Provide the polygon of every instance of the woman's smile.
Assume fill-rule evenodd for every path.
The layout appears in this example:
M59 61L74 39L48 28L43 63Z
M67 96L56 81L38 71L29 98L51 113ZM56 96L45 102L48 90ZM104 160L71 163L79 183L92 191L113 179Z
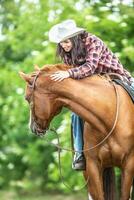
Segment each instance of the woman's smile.
M62 42L60 42L61 47L67 52L69 52L72 48L72 43L70 39L68 39Z

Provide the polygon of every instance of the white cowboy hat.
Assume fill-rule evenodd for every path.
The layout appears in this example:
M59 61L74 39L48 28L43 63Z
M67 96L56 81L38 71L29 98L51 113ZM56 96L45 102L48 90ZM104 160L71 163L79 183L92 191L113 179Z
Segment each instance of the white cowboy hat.
M77 27L75 21L70 19L69 19L67 20L66 20L60 23L55 25L50 29L49 34L49 40L52 42L56 43L60 43L60 42L72 37L84 31L84 28Z

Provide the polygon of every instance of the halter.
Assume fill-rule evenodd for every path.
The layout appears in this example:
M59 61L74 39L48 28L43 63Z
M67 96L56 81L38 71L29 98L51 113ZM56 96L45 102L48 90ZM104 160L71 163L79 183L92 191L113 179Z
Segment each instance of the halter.
M33 98L34 100L34 95L35 85L37 80L39 76L41 71L39 70L37 74L35 74L35 76L33 80L33 83L32 84L28 84L28 88L29 86L31 90L30 100L29 104L30 104L32 116L37 127L38 125L38 124L35 119L34 103ZM43 136L44 135L40 133L39 135L37 131L37 134L35 135L39 136ZM43 94L50 94L50 92L43 92ZM50 73L46 73L45 75L52 75Z
M27 85L32 89L33 92L35 88L35 84L41 72L41 71L40 69L36 75L35 75L32 85L30 84ZM45 73L45 75L51 75L53 73Z
M34 90L36 81L39 76L40 72L40 70L36 75L31 86L29 83L29 87L33 90Z

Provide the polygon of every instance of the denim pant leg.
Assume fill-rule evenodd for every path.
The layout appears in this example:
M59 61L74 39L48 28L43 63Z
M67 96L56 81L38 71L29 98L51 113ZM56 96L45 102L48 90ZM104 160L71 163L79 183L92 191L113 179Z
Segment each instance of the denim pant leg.
M81 152L83 149L83 133L84 125L84 121L81 117L76 114L77 113L72 112L71 117L71 122L73 134L74 144L74 149L77 151Z

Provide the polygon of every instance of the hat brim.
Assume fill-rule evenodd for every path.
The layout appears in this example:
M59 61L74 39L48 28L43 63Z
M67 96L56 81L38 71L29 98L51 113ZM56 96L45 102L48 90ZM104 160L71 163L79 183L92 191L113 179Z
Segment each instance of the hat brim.
M57 33L56 27L52 29L51 30L49 33L49 39L51 42L58 43L63 42L65 40L75 36L80 33L84 31L86 29L77 27L75 28L71 31L67 33L67 35L61 38L60 39Z
M69 33L67 36L60 40L60 42L64 41L65 40L73 37L83 32L85 29L81 28L79 28L77 27L75 31L74 29L74 31Z

